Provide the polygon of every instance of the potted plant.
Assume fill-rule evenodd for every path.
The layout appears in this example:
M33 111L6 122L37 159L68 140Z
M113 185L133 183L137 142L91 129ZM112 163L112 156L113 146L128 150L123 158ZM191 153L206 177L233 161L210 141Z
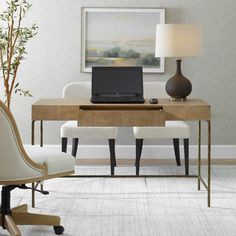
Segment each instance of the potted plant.
M37 27L34 23L31 27L26 27L22 25L22 21L31 7L31 4L26 0L6 0L6 10L0 14L0 73L1 71L0 78L3 80L4 92L6 99L5 103L10 110L10 107L13 94L17 94L27 96L32 96L29 91L24 89L20 88L20 83L17 77L18 70L21 63L25 58L23 57L27 54L25 46L26 46L27 42L37 34Z

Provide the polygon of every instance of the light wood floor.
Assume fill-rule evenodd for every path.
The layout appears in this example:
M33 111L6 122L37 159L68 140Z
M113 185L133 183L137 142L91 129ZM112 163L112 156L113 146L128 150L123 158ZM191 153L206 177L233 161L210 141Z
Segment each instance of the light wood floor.
M80 165L78 166L85 165L109 165L110 161L109 158L103 159L85 159L77 158L76 161L76 165ZM141 165L173 165L176 163L175 159L171 158L173 159L141 159ZM234 158L230 159L212 159L211 161L213 165L236 165L236 159ZM117 162L118 165L134 165L135 160L133 159L118 159ZM190 165L197 165L198 161L197 159L190 159L189 161ZM207 164L207 159L202 159L202 164L205 165Z
M106 179L102 178L66 179L61 178L50 180L45 182L45 189L50 191L50 195L45 196L40 194L36 194L36 209L29 209L32 211L60 215L65 229L64 235L71 236L163 236L232 236L236 235L236 166L226 166L214 165L212 173L212 207L207 209L206 196L206 190L197 191L197 179L133 178L113 178ZM183 167L177 167L174 165L163 165L161 166L151 166L143 167L140 174L152 174L183 173ZM24 236L43 236L54 235L52 228L45 226L18 226ZM12 206L24 203L30 204L31 195L29 190L16 190L12 192ZM77 168L77 174L109 174L109 166L83 166ZM124 167L117 167L116 174L134 174L134 167ZM195 173L196 166L191 166L191 174ZM6 231L0 229L0 235L7 235ZM204 173L207 171L204 166Z

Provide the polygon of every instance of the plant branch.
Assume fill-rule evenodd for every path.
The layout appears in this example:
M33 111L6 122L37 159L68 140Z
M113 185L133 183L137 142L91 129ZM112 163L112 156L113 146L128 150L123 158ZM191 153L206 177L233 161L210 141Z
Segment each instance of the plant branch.
M22 18L22 7L20 7L20 11L19 16L18 24L16 32L16 35L13 43L11 47L13 49L11 50L12 52L10 60L10 64L11 63L13 52L15 48L16 43L19 36L19 32L21 24ZM16 65L14 69L13 78L11 82L10 89L9 88L9 93L12 94L12 91L14 87L14 85L16 78L17 73L20 62L20 59L22 54L20 53L18 56L16 61ZM8 73L10 71L9 69Z
M9 92L10 92L11 95L12 93L12 91L14 87L14 85L16 78L17 73L19 65L20 65L20 62L21 54L20 54L17 59L15 68L14 69L14 74L13 78Z
M13 46L12 48L13 35L14 23L14 18L13 13L12 11L11 21L10 26L9 24L10 28L8 37L9 49L9 54L8 58L7 62L8 60L7 77L6 76L7 83L8 85L6 89L7 89L7 92L9 92L9 82L10 78L11 66L12 58L14 50Z
M3 54L1 49L0 52L0 62L2 67L2 71L4 82L6 79L6 77L4 71L4 67Z
M9 59L9 55L10 43L10 37L9 39L10 35L11 27L8 21L8 26L7 39L7 59Z
M20 26L21 28L22 14L22 7L20 7L20 11L18 23L17 30L15 31L17 31L14 42L13 43L13 48L14 48L16 43L19 36Z

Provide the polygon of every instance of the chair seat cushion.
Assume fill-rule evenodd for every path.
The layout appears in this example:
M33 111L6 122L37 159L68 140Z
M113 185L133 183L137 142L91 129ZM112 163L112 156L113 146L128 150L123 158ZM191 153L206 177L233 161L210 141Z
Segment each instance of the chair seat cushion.
M190 130L188 125L185 122L181 121L166 121L164 127L135 127L133 128L134 136L137 139L145 139L170 138L189 138L190 134Z
M61 137L72 138L87 138L92 139L90 138L107 139L115 139L117 135L117 127L78 127L77 125L77 121L69 121L67 122L61 126Z
M75 163L75 158L65 153L59 151L55 151L48 148L37 147L29 145L25 145L25 149L30 158L35 162L41 164L46 164L48 169L48 173L49 175L60 174L60 173L74 171Z

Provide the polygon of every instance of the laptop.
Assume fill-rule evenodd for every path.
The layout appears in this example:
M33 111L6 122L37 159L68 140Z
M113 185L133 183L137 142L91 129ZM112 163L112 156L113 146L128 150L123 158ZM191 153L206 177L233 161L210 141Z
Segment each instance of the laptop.
M91 102L94 103L144 103L143 92L143 76L142 67L92 67L92 93Z

